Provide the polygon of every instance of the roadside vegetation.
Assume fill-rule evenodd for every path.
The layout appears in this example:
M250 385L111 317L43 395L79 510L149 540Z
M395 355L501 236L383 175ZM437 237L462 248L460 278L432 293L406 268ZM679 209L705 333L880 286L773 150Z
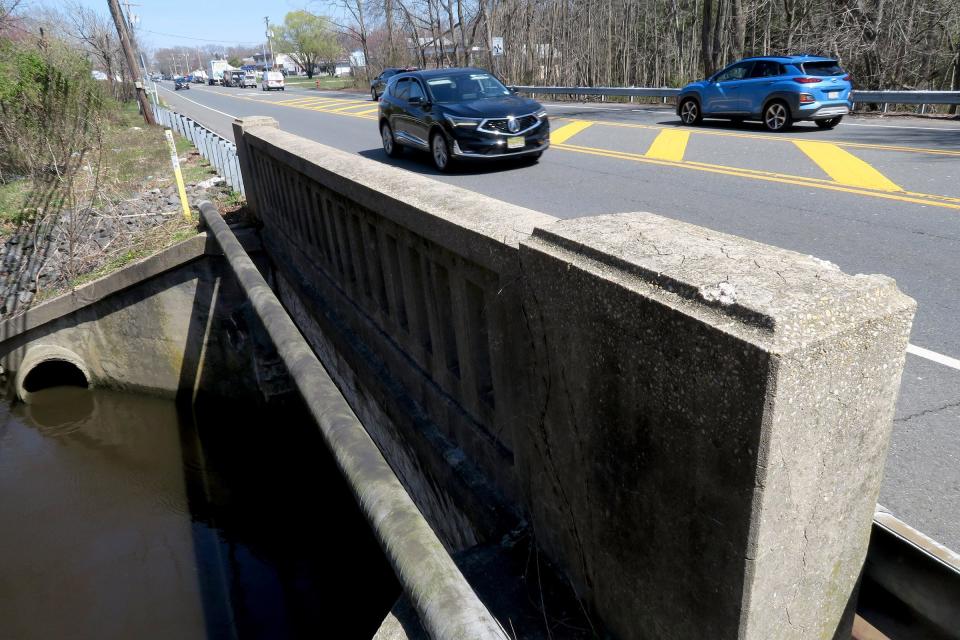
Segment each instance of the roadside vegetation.
M66 37L67 22L59 29L43 17L12 13L0 2L0 275L0 315L8 315L142 258L197 233L196 219L185 219L176 196L169 150L161 128L146 126L130 89L119 75L110 82L93 77L97 57L82 40ZM186 183L211 183L187 189L190 196L218 201L224 209L238 207L238 197L213 181L215 173L184 138L176 141Z

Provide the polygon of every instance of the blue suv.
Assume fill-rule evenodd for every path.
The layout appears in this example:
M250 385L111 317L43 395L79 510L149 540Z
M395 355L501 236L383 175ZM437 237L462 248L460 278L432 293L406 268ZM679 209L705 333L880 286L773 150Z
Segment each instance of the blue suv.
M850 94L852 87L849 76L835 59L812 56L773 56L743 59L728 66L705 80L692 83L682 89L677 101L677 113L685 125L697 125L705 118L726 118L734 121L760 120L769 131L785 131L796 121L812 120L822 129L834 128L851 109Z

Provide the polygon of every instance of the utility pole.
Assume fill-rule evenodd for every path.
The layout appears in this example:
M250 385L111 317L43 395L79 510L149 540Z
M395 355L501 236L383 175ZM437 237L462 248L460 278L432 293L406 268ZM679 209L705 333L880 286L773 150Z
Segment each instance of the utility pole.
M153 115L137 63L133 45L117 0L108 0L110 9L131 75L135 85L137 97L145 122L150 125L156 124Z
M270 25L268 16L264 17L266 29L265 33L267 40L270 53L270 69L272 70L275 65L275 61L271 37Z

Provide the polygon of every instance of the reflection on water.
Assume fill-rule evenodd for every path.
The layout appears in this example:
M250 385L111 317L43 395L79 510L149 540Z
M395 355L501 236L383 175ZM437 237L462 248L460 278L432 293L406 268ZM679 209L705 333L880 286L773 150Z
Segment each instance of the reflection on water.
M255 415L240 407L200 406L184 415L170 402L154 398L75 388L59 388L38 392L30 405L0 405L0 638L370 638L400 590L314 428L297 408Z

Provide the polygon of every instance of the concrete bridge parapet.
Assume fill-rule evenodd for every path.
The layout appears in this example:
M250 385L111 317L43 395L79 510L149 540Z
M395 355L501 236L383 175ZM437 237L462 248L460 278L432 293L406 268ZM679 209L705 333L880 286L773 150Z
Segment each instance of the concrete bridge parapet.
M261 221L263 242L273 262L277 294L450 551L495 538L525 518L539 543L618 638L831 638L848 628L851 602L866 550L915 303L883 276L850 276L821 260L642 212L562 221L293 136L266 118L234 123L248 197Z

